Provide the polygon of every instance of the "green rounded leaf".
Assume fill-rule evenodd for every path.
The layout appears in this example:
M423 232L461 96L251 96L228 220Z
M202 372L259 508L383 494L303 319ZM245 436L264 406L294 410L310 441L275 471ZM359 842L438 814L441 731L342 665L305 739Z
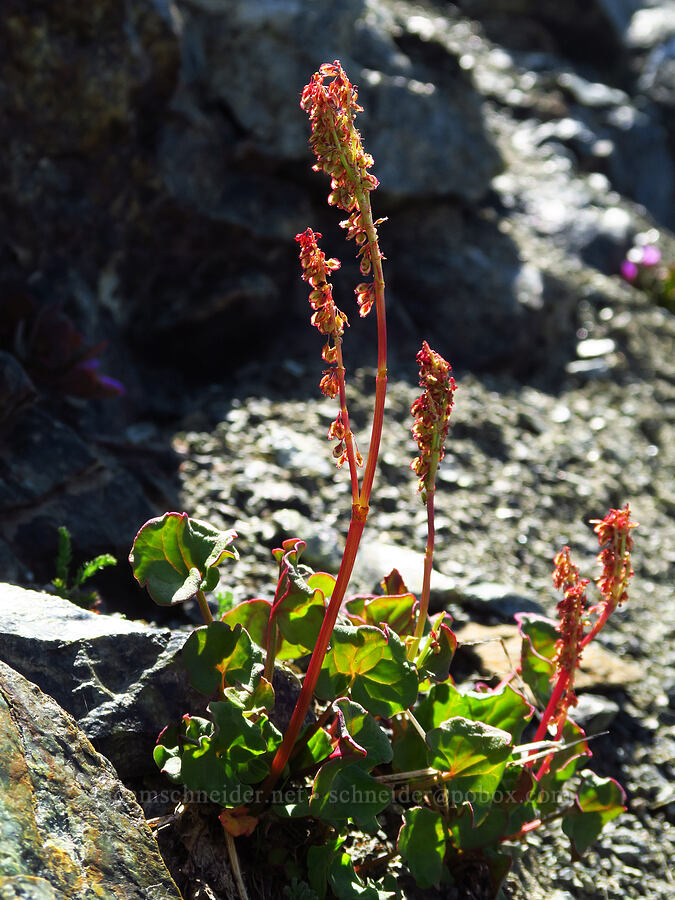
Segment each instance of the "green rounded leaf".
M422 807L416 807L404 811L403 815L404 823L399 832L397 847L398 851L410 870L420 888L429 888L440 883L446 847L446 835L444 823L440 814L430 809Z
M441 613L432 621L431 629L422 641L421 648L416 664L420 677L438 682L444 682L448 680L450 667L457 645L457 638L448 625L443 620L446 613Z
M512 736L506 731L461 717L454 717L428 732L427 739L430 749L430 766L443 773L443 781L449 792L452 803L457 806L469 801L473 809L476 824L484 817L492 802L494 794L500 782L512 750Z
M318 763L325 761L333 753L333 741L330 735L324 728L319 727L313 731L311 735L302 746L302 748L297 754L293 756L293 767L294 771L298 771L315 766ZM306 726L310 729L314 726Z
M407 659L404 645L394 632L370 626L357 627L347 626L335 626L331 640L331 645L324 661L316 687L316 694L323 699L333 699L347 694L372 714L389 717L411 706L416 701L418 685L416 670Z
M146 587L153 600L160 606L170 606L189 600L200 590L212 590L218 582L218 566L227 558L238 559L238 553L230 546L237 534L233 531L223 532L205 523L188 517L187 513L167 512L162 517L149 520L140 530L136 536L129 559L135 576L141 586Z
M330 602L336 581L335 577L325 572L313 572L306 580L309 587L314 591L318 589L322 592L326 603Z
M221 617L221 621L227 623L231 628L238 624L246 630L253 641L261 648L265 648L266 642L266 636L270 613L272 605L269 601L259 598L255 598L240 603L227 612Z
M262 781L268 772L272 756L282 737L264 715L254 722L250 721L237 706L225 701L217 701L208 706L213 721L185 716L182 723L181 750L181 781L189 790L206 795L209 800L225 805L238 805L250 802L254 794L250 786Z
M312 815L336 826L344 825L350 818L363 830L369 832L375 830L379 827L375 816L388 806L392 798L391 789L377 781L360 766L349 759L336 758L324 764L314 780L309 806Z
M393 631L402 637L413 633L413 610L416 599L412 592L400 595L369 596L353 596L345 604L346 614L355 626L364 624L378 626L385 624Z
M195 689L208 696L214 694L221 685L228 686L243 685L253 692L263 667L261 650L253 644L247 632L239 624L231 628L226 622L213 622L208 625L196 629L189 637L182 651L183 660L188 673L190 682Z
M509 732L514 742L519 742L525 727L534 712L533 708L521 694L508 685L497 691L479 691L462 690L449 683L443 683L433 686L417 707L416 716L421 725L427 730L438 726L445 720L458 716L487 724Z
M597 838L605 824L625 811L625 793L617 782L610 778L601 778L589 770L584 770L582 774L584 780L578 791L573 809L566 813L563 819L562 826L564 832L571 841L573 860L579 859Z
M391 744L386 734L373 717L359 704L346 698L342 698L335 704L349 733L356 743L366 751L367 756L362 760L354 763L369 770L378 765L391 762L393 754Z
M545 708L552 693L551 680L555 673L555 665L553 661L556 650L555 645L560 636L556 628L556 623L552 620L532 614L519 613L515 616L522 639L521 660L521 677L531 690L539 703Z

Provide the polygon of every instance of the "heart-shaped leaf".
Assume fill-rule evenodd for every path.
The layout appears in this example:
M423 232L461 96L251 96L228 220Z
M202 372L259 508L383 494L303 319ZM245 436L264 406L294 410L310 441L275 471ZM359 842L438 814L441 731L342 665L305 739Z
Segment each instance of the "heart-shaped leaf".
M220 687L242 685L253 692L263 668L261 652L240 624L231 628L228 623L216 621L196 629L189 637L182 651L183 661L187 670L190 682L195 689L208 696L213 695Z
M169 606L190 600L199 590L208 591L215 589L219 578L218 567L226 558L237 559L239 555L231 545L236 536L234 531L223 532L205 523L188 517L187 513L167 512L162 517L152 519L145 523L136 536L129 559L135 576L141 586L146 587L153 600L160 606Z
M316 687L317 696L326 699L333 699L350 693L352 699L361 705L372 714L388 717L403 711L416 701L418 684L416 672L407 659L404 645L394 632L370 626L358 628L350 626L335 626L331 640L331 645L324 661Z
M495 791L500 782L512 750L512 736L506 731L460 717L453 717L427 733L427 741L430 747L430 766L442 773L453 804L457 806L469 801L473 809L475 825L480 822L491 805Z
M424 807L415 807L404 811L403 815L404 823L399 832L397 846L398 851L410 870L418 885L422 889L429 888L440 883L446 846L446 831L441 814Z
M564 815L562 825L563 831L571 841L573 860L578 860L597 838L605 824L625 811L625 793L617 782L610 778L601 778L588 769L581 773L584 780L577 793L574 807Z

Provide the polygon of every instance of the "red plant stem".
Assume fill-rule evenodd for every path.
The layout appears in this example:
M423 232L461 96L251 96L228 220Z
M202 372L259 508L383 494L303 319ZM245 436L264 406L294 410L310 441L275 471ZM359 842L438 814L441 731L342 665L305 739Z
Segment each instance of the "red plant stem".
M365 519L358 519L358 507L354 507L346 542L346 546L329 606L326 612L322 625L296 705L282 742L273 760L269 773L262 786L263 796L267 796L282 773L287 763L308 711L323 662L351 574L365 523Z
M359 502L367 515L378 457L382 431L387 383L387 338L385 304L385 285L382 267L382 258L379 248L376 229L373 222L369 196L367 192L359 191L357 197L368 240L373 271L378 338L378 352L375 401L370 442Z
M346 398L345 370L342 351L342 338L335 336L335 346L337 358L337 363L336 367L342 420L345 430L344 440L347 453L352 492L352 504L357 503L359 499L359 490L357 466L355 456L353 435L350 426Z
M538 728L533 740L534 743L544 739L546 735L548 724L563 694L566 689L569 682L570 674L568 670L563 670L560 674L548 704L543 714ZM527 768L532 768L534 760L527 764Z
M423 584L417 621L414 634L414 639L409 649L409 658L413 659L417 654L427 619L429 606L431 574L433 565L433 561L435 538L435 487L436 475L440 461L442 439L440 430L438 426L433 436L427 481L431 486L426 492L427 528L427 541L425 553L423 576Z
M376 468L382 431L387 381L387 348L384 282L380 252L368 194L361 189L356 193L368 240L374 277L378 338L378 360L375 402L369 449L361 491L357 501L352 506L352 513L344 552L333 593L290 721L273 761L269 773L262 786L263 797L267 796L281 775L289 759L309 708L337 618L351 575L368 514L369 504ZM343 373L341 390L345 387Z
M435 511L434 507L435 493L435 482L432 481L433 487L426 494L427 524L427 541L425 553L423 575L423 584L413 642L410 646L409 658L413 660L417 653L427 619L429 606L431 574L433 565L433 561L435 537Z
M549 823L565 816L570 810L574 809L575 804L571 804L562 810L558 810L544 817L535 819L525 824L516 832L510 835L499 838L500 842L515 841L521 839L531 832Z

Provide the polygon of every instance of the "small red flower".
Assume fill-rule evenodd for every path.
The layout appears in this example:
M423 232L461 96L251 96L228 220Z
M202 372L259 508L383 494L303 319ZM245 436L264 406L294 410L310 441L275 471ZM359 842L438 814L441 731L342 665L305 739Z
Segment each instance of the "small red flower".
M313 312L311 322L322 334L329 337L321 352L325 362L334 365L337 361L336 341L341 339L348 321L346 315L336 307L332 294L332 288L328 280L329 273L338 269L341 265L337 259L326 259L325 254L318 248L317 239L322 236L308 228L304 233L296 235L296 240L300 245L300 259L303 271L303 279L310 284L309 302ZM320 384L321 392L332 398L338 395L339 387L337 371L333 368L324 371Z
M569 708L578 704L574 689L574 677L581 658L584 629L587 623L588 605L586 590L589 580L580 578L579 569L571 562L570 549L566 546L556 556L554 560L555 568L552 576L555 587L564 591L563 599L558 604L559 623L556 627L561 636L556 643L556 654L554 658L556 664L555 681L559 678L562 672L567 672L569 676L565 690L551 719L557 722L565 721Z
M425 391L412 405L411 412L415 419L412 429L412 433L418 444L420 453L411 464L412 470L420 477L419 491L427 491L433 489L432 458L437 455L436 464L443 459L446 438L449 428L451 411L454 404L454 396L457 386L451 375L452 367L424 341L421 349L416 356L419 367L419 384Z
M629 504L622 509L611 509L603 520L592 520L601 550L597 557L604 570L596 582L603 599L593 610L605 618L619 605L628 598L628 584L634 573L630 563L630 554L633 547L633 540L630 533L633 528L637 527L637 523L631 521Z
M361 136L354 124L355 115L364 109L357 103L358 93L356 87L351 84L339 61L322 65L303 90L300 105L309 115L312 133L309 142L317 159L314 170L326 172L332 180L328 203L346 211L350 215L339 224L347 231L347 240L354 239L358 246L361 273L368 276L372 267L372 248L359 202L378 186L378 180L368 171L373 165L373 158L364 151ZM360 315L366 316L374 303L359 301ZM375 240L375 227L385 219L381 219L374 223L370 239Z

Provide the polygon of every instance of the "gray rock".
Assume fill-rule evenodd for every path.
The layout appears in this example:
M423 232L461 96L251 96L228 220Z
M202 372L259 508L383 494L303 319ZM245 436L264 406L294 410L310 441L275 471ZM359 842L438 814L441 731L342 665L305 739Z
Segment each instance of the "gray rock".
M587 734L596 734L607 730L621 709L617 703L601 695L586 693L581 693L578 698L578 704L571 713L573 720L583 727Z
M206 699L190 689L178 655L187 638L184 633L158 629L115 616L98 615L84 610L62 598L27 590L11 585L0 585L0 658L36 684L77 720L79 726L100 752L110 759L122 777L155 771L152 754L158 733L164 726L188 712L200 712Z
M665 42L675 36L675 4L671 2L660 3L649 7L642 6L636 10L630 21L625 37L627 45L633 49L648 49Z
M0 351L0 426L5 427L7 422L18 412L25 407L30 405L36 400L37 392L29 377L17 359L6 351Z
M544 614L545 610L538 601L525 595L508 585L490 582L479 582L463 588L457 592L453 598L458 605L471 608L482 614L493 614L506 621L512 621L515 614L521 612Z
M58 897L76 897L89 900L103 896L145 900L177 900L181 896L162 860L156 844L134 797L119 781L110 763L98 754L73 720L55 702L6 664L0 662L0 775L4 787L0 800L0 891L3 897L22 897L28 900L54 900Z
M2 439L2 479L0 483L0 537L24 566L32 572L36 581L47 581L55 575L55 561L59 526L66 526L70 532L75 552L88 560L97 554L107 552L124 559L140 525L155 513L137 480L110 455L85 440L72 428L57 419L39 405L15 414Z
M304 114L297 107L297 94L319 64L339 57L360 89L362 104L370 111L362 127L384 191L399 198L453 194L472 201L485 194L500 160L482 125L481 105L468 80L459 73L451 76L428 63L430 45L440 51L441 35L428 35L427 45L411 38L406 53L400 49L401 22L395 22L387 3L366 4L363 0L352 0L336 5L285 3L248 4L232 0L191 10L186 19L184 41L193 48L194 76L206 82L209 94L225 105L256 151L270 158L306 159L308 133ZM250 66L254 58L265 58L265 66Z
M538 22L544 27L547 38L554 41L561 52L578 57L591 58L620 55L623 48L624 35L634 11L641 5L639 0L585 0L564 5L554 0L461 0L460 6L470 15L486 20L491 27L491 34L498 35L497 27L501 25L508 43L511 30L523 29L529 22Z

